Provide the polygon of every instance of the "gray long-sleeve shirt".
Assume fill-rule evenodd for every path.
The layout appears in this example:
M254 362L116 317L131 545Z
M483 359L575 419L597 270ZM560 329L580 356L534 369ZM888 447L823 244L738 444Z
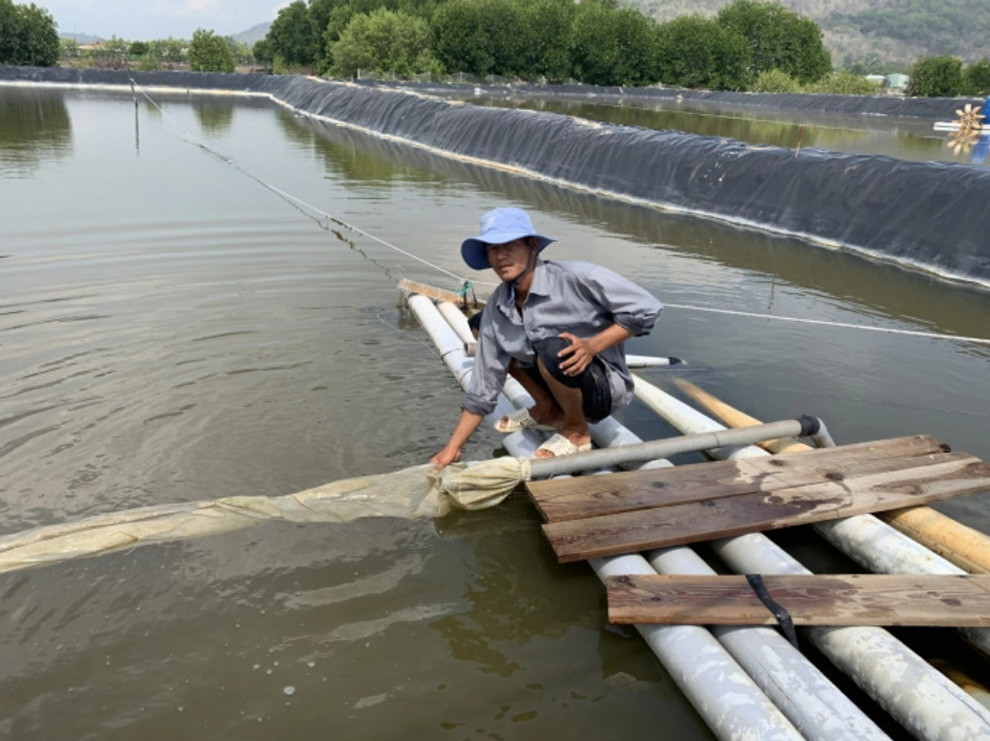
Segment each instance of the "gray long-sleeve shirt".
M486 415L492 412L504 384L510 362L515 359L520 366L532 366L536 363L533 342L568 332L587 340L615 323L637 336L649 334L663 307L652 295L634 283L601 266L581 261L538 261L521 316L515 308L514 284L504 283L493 292L482 316L474 367L463 407L474 414ZM626 364L624 348L622 342L597 354L608 370L612 394L612 409L629 404L633 395L633 380Z

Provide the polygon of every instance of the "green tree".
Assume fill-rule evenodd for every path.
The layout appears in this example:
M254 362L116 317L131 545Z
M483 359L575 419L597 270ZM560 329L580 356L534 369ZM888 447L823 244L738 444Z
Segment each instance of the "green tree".
M521 4L507 0L451 0L438 7L433 17L434 53L447 72L464 72L481 77L487 75L520 76L527 71L526 40L529 35Z
M564 82L572 73L570 38L576 7L572 0L532 0L521 6L522 25L525 30L521 76L531 80L544 79L552 83Z
M339 39L341 34L356 15L368 14L380 8L391 10L399 9L399 0L312 0L309 10L313 25L318 34L318 47L320 51L316 59L316 65L319 70L327 70L332 66L331 45Z
M752 86L753 92L764 93L798 93L802 91L801 84L785 72L778 69L773 69L760 72Z
M331 13L335 6L341 4L342 0L309 0L309 14L315 31L317 35L316 54L315 64L317 71L324 72L330 67L330 61L327 50L331 39L326 38L326 34L330 20ZM339 29L332 40L336 41L339 36Z
M805 90L810 93L817 93L843 95L873 95L880 92L881 83L869 81L862 75L858 75L846 70L839 70L807 86Z
M353 77L359 69L392 72L401 77L432 71L437 67L430 49L431 32L426 20L413 16L380 8L370 14L362 14L354 17L340 36L339 40L332 43L333 72L338 76Z
M147 53L142 55L137 62L137 69L143 71L161 71L164 67L162 60L155 52L150 51Z
M247 65L253 63L254 59L251 47L247 44L242 42L238 42L228 35L223 39L228 46L234 59L235 65Z
M990 58L984 57L979 61L968 66L963 73L963 93L970 95L979 95L981 96L990 94Z
M279 11L266 36L266 40L270 43L273 58L278 57L290 66L313 67L317 60L319 46L321 42L321 34L315 26L304 0L297 0Z
M463 72L480 77L491 73L495 63L488 36L481 24L481 4L475 0L451 0L438 8L432 20L432 28L434 36L434 52L445 69L449 72Z
M959 59L945 55L922 57L911 68L909 73L910 79L908 94L914 96L937 97L950 97L958 95L962 88L962 63Z
M750 48L745 38L723 28L713 21L697 15L681 17L660 26L658 38L658 60L660 81L667 84L693 88L704 88L716 90L745 90L749 82Z
M274 54L270 42L266 38L256 42L252 48L252 53L253 57L257 63L265 65L271 65L274 58Z
M130 44L129 53L132 56L140 57L148 53L149 49L148 43L143 41L135 41Z
M170 36L166 39L162 39L154 40L149 42L149 51L147 55L158 61L158 66L152 68L159 69L162 67L169 69L173 69L175 65L180 64L186 60L186 43L182 40L176 39Z
M213 31L200 28L194 32L188 51L188 61L192 71L219 72L232 73L235 67L234 58L229 46L223 37L215 35Z
M757 75L761 72L778 68L800 82L807 83L820 79L831 71L830 54L824 46L820 27L810 19L790 11L776 3L757 0L736 0L720 10L716 17L717 23L724 28L739 34L748 40L752 54L752 74Z
M60 59L64 60L73 61L80 57L81 54L78 43L75 38L60 38Z
M628 7L617 8L611 3L603 3L596 0L583 0L577 10L572 33L572 55L575 76L583 82L599 85L646 85L658 80L658 27L655 21Z
M108 40L102 42L92 52L93 65L99 68L120 69L125 67L129 62L128 53L130 44L125 40L114 35Z
M10 0L0 0L0 64L36 66L56 66L59 58L60 46L56 23L49 12L33 4L25 5L16 5Z

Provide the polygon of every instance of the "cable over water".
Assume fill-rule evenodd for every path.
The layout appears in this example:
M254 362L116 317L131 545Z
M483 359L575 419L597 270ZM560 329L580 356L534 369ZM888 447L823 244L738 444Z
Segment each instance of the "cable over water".
M693 311L747 317L758 319L807 324L884 333L973 343L990 345L990 338L983 338L968 336L951 335L943 333L861 325L848 323L783 316L768 314L681 304L665 303L665 307Z
M129 77L133 90L138 90L161 114L181 131L185 141L197 147L248 177L289 203L328 230L330 222L336 224L459 281L462 292L470 290L472 281L433 263L345 221L266 181L247 170L230 157L219 152L192 137L180 123L167 114L133 78ZM806 319L720 308L666 303L666 307L700 312L747 317L765 320L807 324L918 337L931 338L990 345L990 338L949 335L943 333L869 326L823 320ZM314 217L307 211L321 215L326 223ZM473 281L480 284L495 285L484 281Z
M305 215L315 221L323 228L330 231L330 223L336 224L450 277L454 278L462 285L468 285L472 282L467 278L452 272L349 223L262 179L238 164L233 158L214 149L190 135L179 122L172 117L143 89L130 77L130 81L133 89L137 90L156 109L171 123L181 131L185 141L228 165L292 205ZM321 215L322 220L312 217L313 213Z

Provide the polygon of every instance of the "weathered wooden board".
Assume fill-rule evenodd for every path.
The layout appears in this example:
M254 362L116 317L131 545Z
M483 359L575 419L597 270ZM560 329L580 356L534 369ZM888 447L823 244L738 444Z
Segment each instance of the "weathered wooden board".
M916 458L917 466L889 472L846 477L842 480L720 498L546 524L542 527L561 562L633 552L816 522L859 514L916 505L967 494L990 490L990 466L967 454L944 454L947 459L927 466L924 458Z
M434 300L440 300L449 301L457 305L464 305L464 298L458 293L436 288L428 285L407 279L400 279L398 286L399 290L422 295ZM483 300L478 300L468 297L468 305L473 308L483 308L485 304Z
M990 627L990 575L893 575L861 574L857 575L763 575L762 579L771 598L788 611L795 625L861 626L865 625ZM607 579L609 621L616 623L766 625L776 624L775 618L742 576L628 575Z
M826 481L842 481L848 469L854 468L856 474L877 473L918 465L908 459L923 456L932 463L947 460L943 443L929 436L913 436L780 456L688 465L671 468L618 473L607 476L589 476L527 483L527 489L547 522L585 518L711 498L774 490Z

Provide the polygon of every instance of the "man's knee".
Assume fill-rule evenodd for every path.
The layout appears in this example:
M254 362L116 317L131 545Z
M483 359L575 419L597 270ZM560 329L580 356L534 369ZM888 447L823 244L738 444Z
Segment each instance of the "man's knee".
M561 357L557 354L571 345L569 341L561 337L554 336L532 343L540 364L553 378L568 387L576 388L581 385L580 378L566 375L559 365L570 356Z

